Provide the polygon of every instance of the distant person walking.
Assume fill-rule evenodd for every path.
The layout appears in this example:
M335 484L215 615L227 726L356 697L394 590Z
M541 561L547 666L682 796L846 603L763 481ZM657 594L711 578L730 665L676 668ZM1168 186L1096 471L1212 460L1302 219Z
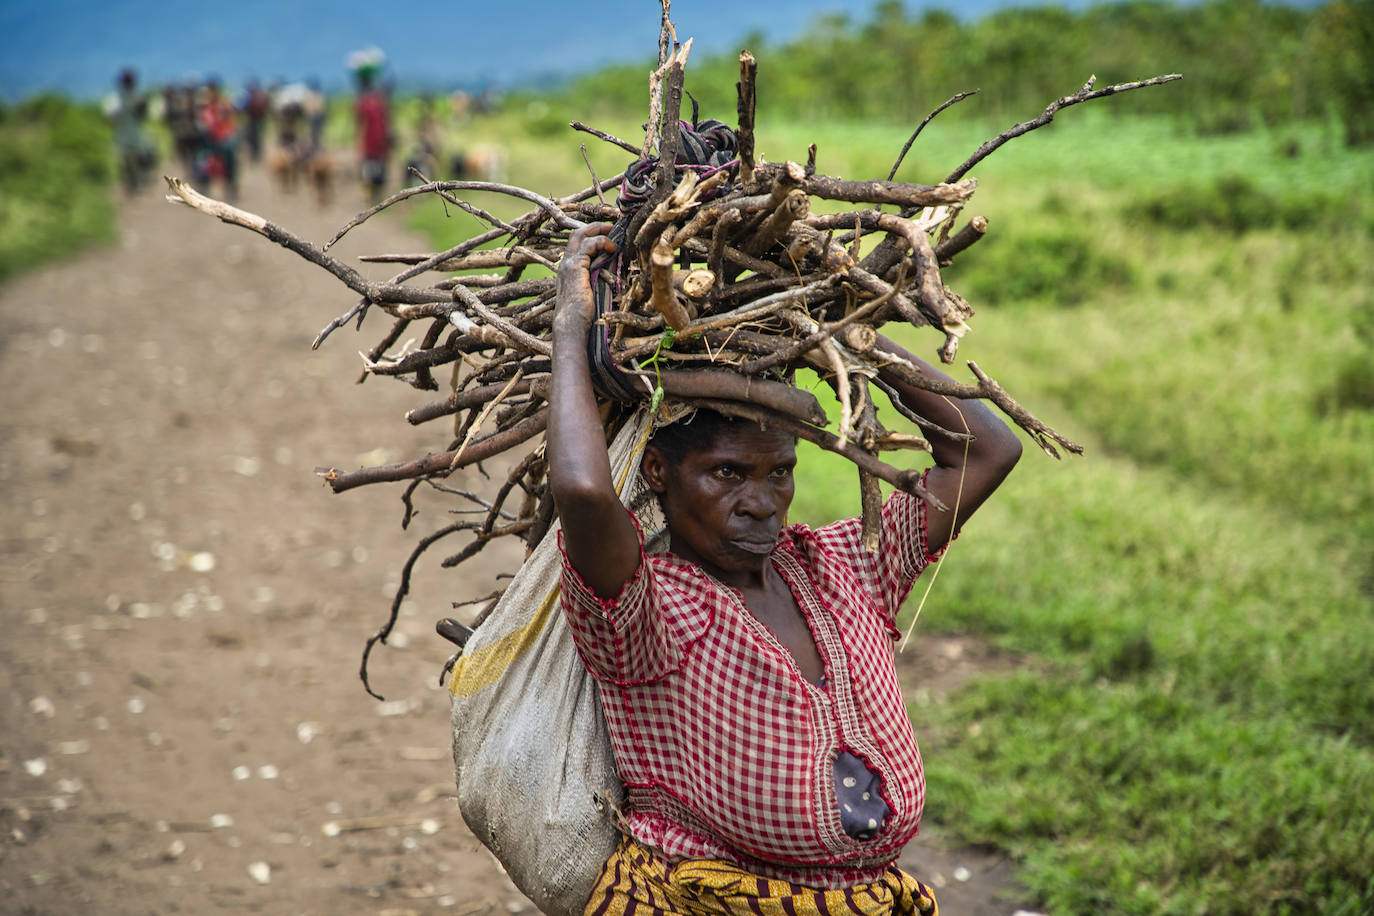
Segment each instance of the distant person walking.
M238 190L237 159L238 130L235 107L223 93L217 78L211 77L206 84L204 97L197 109L197 122L201 132L203 145L197 164L197 178L207 184L219 178L223 182L226 196L231 200L236 199Z
M327 112L327 102L320 88L318 78L311 77L306 80L307 93L303 103L304 112L309 126L309 145L312 153L319 152L323 146L323 135Z
M166 86L163 91L163 114L164 122L172 138L175 154L185 172L195 174L196 160L202 142L196 116L196 89L189 81Z
M126 68L118 75L116 92L106 100L105 110L113 125L121 179L126 194L132 195L144 186L156 161L155 147L144 127L148 114L148 98L138 90L136 73L132 68Z
M245 127L244 136L251 161L255 163L261 161L263 136L270 109L270 94L255 80L250 80L244 91L241 107L245 117Z
M353 68L359 94L355 106L355 121L360 163L360 176L366 197L374 203L382 198L386 180L387 167L393 141L388 100L384 92L375 84L384 58L380 51L372 50L355 55Z

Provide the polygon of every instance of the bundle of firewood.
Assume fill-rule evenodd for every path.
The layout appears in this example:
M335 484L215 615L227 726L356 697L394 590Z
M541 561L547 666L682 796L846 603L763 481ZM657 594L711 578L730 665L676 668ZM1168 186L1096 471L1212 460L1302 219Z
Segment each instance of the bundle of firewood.
M406 565L389 621L367 644L386 641L418 556L444 536L467 531L473 538L442 565L456 567L496 538L515 535L532 547L547 532L554 516L541 440L547 423L556 266L572 230L592 221L613 221L618 252L595 266L599 318L591 355L608 434L644 403L663 412L701 407L766 423L849 458L858 468L866 531L876 541L879 480L924 497L917 472L900 470L878 457L887 449L930 448L922 436L888 430L880 421L873 389L890 395L878 369L951 397L989 399L1050 455L1082 449L1037 420L971 361L972 384L932 381L901 360L874 348L878 327L895 320L937 331L939 358L951 363L973 309L941 280L940 268L984 234L985 218L963 218L977 183L963 175L1007 140L1045 124L1064 106L1178 78L1172 75L1094 90L1093 81L986 143L937 185L893 181L901 155L887 180L840 180L817 173L815 146L802 162L756 162L753 146L756 61L741 54L737 128L679 118L689 41L678 48L665 15L659 67L650 80L651 112L642 144L632 144L574 121L571 126L623 147L637 158L627 171L556 201L517 186L475 181L423 181L355 217L319 247L253 214L203 196L178 179L167 179L176 200L263 235L331 272L360 298L320 332L315 347L342 325L380 309L393 323L364 357L364 375L394 376L419 389L447 391L405 415L412 425L455 416L442 448L402 463L348 470L318 469L335 492L382 481L406 481L406 523L415 486L439 481L461 468L503 456L510 467L491 498L446 488L478 510L420 540ZM407 266L387 282L373 282L327 252L343 235L379 212L413 196L435 194L482 219L491 228L442 252L363 257ZM508 223L456 195L460 192L492 192L527 200L531 211ZM841 415L829 421L813 396L790 382L798 368L809 368L834 389ZM891 408L920 427L932 426L889 395ZM935 110L916 130L901 156L932 117L970 93L961 93ZM612 188L620 192L614 205L603 195Z

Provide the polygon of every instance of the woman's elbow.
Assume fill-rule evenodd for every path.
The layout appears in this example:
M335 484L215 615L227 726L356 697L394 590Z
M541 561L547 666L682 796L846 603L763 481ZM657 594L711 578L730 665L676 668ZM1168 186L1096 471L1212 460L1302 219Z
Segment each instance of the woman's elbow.
M986 476L999 482L1009 475L1021 458L1023 447L1021 440L1005 425L999 424L999 428L993 430L979 439L979 452L978 461L985 469Z

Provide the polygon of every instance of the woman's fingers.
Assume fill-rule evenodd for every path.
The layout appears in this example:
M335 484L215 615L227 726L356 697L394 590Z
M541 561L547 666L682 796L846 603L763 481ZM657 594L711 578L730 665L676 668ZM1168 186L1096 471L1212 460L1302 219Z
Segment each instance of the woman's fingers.
M560 263L560 271L578 270L584 273L588 270L591 259L599 252L615 252L616 246L607 236L611 228L609 223L597 223L580 227L570 236L563 259Z
M568 242L566 250L558 268L558 313L579 316L579 320L589 320L594 310L589 273L591 259L599 252L615 252L616 246L606 235L610 230L609 224L601 223L581 227L574 231Z

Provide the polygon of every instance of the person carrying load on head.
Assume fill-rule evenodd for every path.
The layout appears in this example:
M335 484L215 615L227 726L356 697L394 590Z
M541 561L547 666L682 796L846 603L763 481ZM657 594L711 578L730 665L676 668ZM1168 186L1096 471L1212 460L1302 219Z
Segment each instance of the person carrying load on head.
M857 517L814 529L785 521L794 494L795 438L785 431L701 409L652 432L639 467L642 480L657 498L667 527L668 550L647 553L639 524L616 495L593 382L597 349L587 341L597 326L592 260L614 254L623 233L599 224L575 230L559 267L547 449L550 485L557 505L563 563L561 604L582 661L596 679L626 802L617 819L622 835L585 907L586 914L932 914L939 908L929 888L894 865L903 847L918 831L925 795L923 766L894 666L897 612L916 580L1015 466L1022 448L1013 432L978 401L955 402L883 374L906 407L947 430L968 431L970 440L930 434L935 463L922 478L927 491L953 510L937 512L916 496L896 490L882 508L880 549L865 550ZM882 337L877 345L934 378L948 377Z
M126 194L133 195L146 184L156 160L156 147L144 127L148 117L149 99L138 89L137 76L133 68L124 68L116 79L116 91L105 99L104 109L113 126L121 181Z
M219 177L223 182L226 196L231 201L238 197L238 153L239 131L235 107L223 91L218 78L213 76L206 80L203 97L197 109L197 122L202 138L202 147L196 169L198 179L208 183Z
M366 197L374 203L382 198L393 139L387 95L375 84L385 58L380 50L369 49L350 56L350 65L358 85L358 94L354 112L360 164L360 175Z

